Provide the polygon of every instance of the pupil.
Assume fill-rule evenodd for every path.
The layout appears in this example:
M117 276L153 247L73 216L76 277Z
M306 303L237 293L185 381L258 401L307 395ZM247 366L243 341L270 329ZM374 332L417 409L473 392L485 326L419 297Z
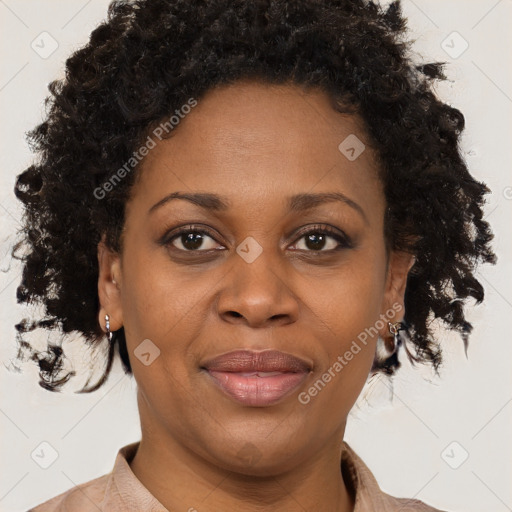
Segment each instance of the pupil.
M309 249L314 250L319 250L323 248L325 241L324 235L320 234L313 233L308 235L307 236L306 244ZM313 246L311 248L310 243L311 242Z
M200 247L202 243L202 235L199 233L189 233L185 235L182 235L182 243L185 248L190 249L196 249Z

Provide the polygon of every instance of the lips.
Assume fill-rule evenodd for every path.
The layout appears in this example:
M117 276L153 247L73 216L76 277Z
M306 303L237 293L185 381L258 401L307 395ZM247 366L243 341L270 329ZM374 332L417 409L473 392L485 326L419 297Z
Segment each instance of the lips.
M303 382L311 370L311 366L305 361L289 354L274 350L256 352L245 350L240 350L221 355L202 364L215 385L229 397L239 403L248 406L268 406L276 403L287 396Z
M308 372L310 368L309 364L303 360L290 354L274 350L266 350L261 352L257 352L246 350L240 350L227 353L203 363L203 367L212 371L235 372Z

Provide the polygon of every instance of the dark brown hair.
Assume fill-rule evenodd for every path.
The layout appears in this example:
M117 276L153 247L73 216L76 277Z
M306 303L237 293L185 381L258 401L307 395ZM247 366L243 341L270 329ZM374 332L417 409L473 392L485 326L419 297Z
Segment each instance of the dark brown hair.
M478 263L497 260L489 245L493 235L483 216L484 196L490 190L469 173L458 146L465 118L459 110L440 101L432 91L432 82L445 79L442 63L413 63L407 54L411 43L404 40L406 22L396 1L385 10L372 1L354 0L298 1L274 0L139 0L111 2L107 19L92 32L89 42L66 60L65 79L50 82L46 119L27 135L38 160L18 176L14 191L25 207L24 226L12 255L23 261L23 276L16 295L19 303L43 303L46 318L34 320L24 319L16 325L20 359L29 357L39 364L42 387L57 391L73 374L64 372L62 346L50 343L46 352L37 352L26 339L26 333L39 328L60 330L65 334L76 330L90 346L106 339L96 317L99 311L97 245L104 233L110 249L120 251L125 204L137 173L137 166L102 198L94 193L118 171L147 137L150 129L171 115L191 97L199 98L212 87L249 78L274 84L291 83L318 88L361 116L382 165L382 176L388 208L384 224L387 247L413 253L417 258L408 278L405 299L405 325L411 360L432 364L436 371L441 361L441 344L434 338L432 324L435 319L459 333L466 344L472 327L464 315L464 304L470 296L479 304L484 298L483 287L473 274ZM81 391L93 391L103 383L110 370L116 342L126 371L131 372L123 328L114 333L103 379ZM375 364L373 369L391 374L400 364L396 353L391 359Z

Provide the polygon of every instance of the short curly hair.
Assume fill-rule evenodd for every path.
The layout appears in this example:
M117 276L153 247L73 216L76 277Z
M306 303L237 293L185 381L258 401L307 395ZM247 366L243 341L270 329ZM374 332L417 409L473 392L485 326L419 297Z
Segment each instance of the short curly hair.
M45 121L26 134L31 148L40 158L17 177L15 193L24 206L23 228L11 256L23 261L22 281L17 290L17 302L44 304L44 318L35 321L25 318L17 324L18 358L29 357L40 365L40 386L57 392L73 373L63 374L63 347L49 342L45 353L34 349L23 334L38 328L59 329L64 336L76 330L90 347L106 339L97 318L99 309L97 245L104 234L111 250L121 251L126 202L137 175L139 164L103 198L94 193L115 174L158 124L167 119L191 97L198 98L214 87L246 79L316 88L326 93L340 111L353 112L362 117L379 160L387 205L384 234L387 248L415 254L416 260L406 282L404 324L410 362L428 363L437 371L442 360L440 342L434 338L434 319L460 334L466 347L472 325L465 319L464 306L468 296L481 303L485 290L474 274L478 262L496 263L496 256L489 245L493 235L482 214L488 187L471 176L458 147L466 119L459 110L438 100L432 89L436 80L446 80L443 63L414 63L408 52L412 42L406 40L406 19L397 0L385 8L375 2L362 0L147 0L110 2L107 19L91 33L89 42L67 59L65 78L50 83ZM132 374L123 327L110 340L106 371L97 383L79 391L88 392L98 389L109 375L117 341L124 372ZM392 375L400 365L396 353L386 360L374 363L372 370Z

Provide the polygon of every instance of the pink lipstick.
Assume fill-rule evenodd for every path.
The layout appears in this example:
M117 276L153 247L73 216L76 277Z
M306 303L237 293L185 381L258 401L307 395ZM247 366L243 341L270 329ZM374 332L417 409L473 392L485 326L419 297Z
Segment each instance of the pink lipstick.
M303 382L311 370L310 365L305 361L289 354L274 350L267 350L260 352L245 350L237 350L217 357L206 362L201 366L206 370L213 381L227 396L244 405L258 407L273 405L289 394Z

